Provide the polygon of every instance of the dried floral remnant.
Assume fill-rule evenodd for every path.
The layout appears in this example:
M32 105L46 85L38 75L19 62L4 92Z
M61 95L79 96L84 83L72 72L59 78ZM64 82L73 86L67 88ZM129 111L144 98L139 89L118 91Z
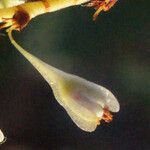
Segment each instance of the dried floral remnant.
M13 29L14 30L16 30L21 31L27 24L30 20L30 16L29 15L26 11L21 9L22 8L18 6L17 9L18 7L18 9L14 15L13 18L3 18L3 25L0 26L0 29L9 27Z
M87 4L83 6L92 7L94 7L96 10L95 14L93 16L93 20L96 20L97 16L99 15L101 11L107 11L114 6L117 1L118 0L92 0Z

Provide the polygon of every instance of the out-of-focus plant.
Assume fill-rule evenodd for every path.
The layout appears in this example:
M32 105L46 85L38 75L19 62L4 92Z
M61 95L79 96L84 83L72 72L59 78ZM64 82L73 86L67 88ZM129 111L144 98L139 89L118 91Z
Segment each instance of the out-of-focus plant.
M0 144L3 144L6 140L6 138L3 133L1 129L0 132Z

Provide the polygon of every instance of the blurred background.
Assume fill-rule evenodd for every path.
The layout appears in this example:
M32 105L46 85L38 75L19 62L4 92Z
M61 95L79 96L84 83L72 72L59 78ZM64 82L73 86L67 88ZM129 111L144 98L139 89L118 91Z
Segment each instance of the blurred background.
M150 24L149 20L148 5L145 0L120 0L109 12L101 13L94 23L92 20L93 9L85 8L79 6L65 9L60 11L39 16L32 20L22 32L14 32L15 39L19 43L31 53L48 63L62 70L78 75L103 86L111 90L118 99L121 107L119 113L114 114L113 122L109 123L102 122L95 132L87 133L79 129L72 121L61 106L57 103L49 86L37 71L33 67L10 43L7 35L0 35L0 128L4 133L7 138L6 143L0 145L0 150L84 150L150 150L150 106L150 34L149 30ZM5 34L4 30L0 33Z

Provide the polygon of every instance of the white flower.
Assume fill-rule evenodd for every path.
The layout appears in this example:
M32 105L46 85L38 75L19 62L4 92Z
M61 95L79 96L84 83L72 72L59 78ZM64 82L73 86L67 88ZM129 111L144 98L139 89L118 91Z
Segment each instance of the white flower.
M70 74L57 70L56 71L56 79L55 83L51 86L53 90L55 96L57 100L65 109L76 125L83 130L91 132L94 131L99 124L101 119L106 120L104 121L109 122L112 120L112 116L110 112L108 111L114 112L118 112L119 110L119 104L117 100L111 92L105 88L92 82L90 82L84 79L74 75ZM51 85L49 81L47 82Z
M112 114L108 111L114 112L118 112L120 107L118 102L117 100L111 92L105 88L92 82L90 82L84 79L74 75L67 73L66 73L47 64L36 57L29 53L21 47L14 41L12 37L11 32L8 32L9 37L12 43L18 50L39 72L48 83L51 87L55 96L56 100L58 101L60 105L62 105L74 122L78 127L85 131L91 132L95 130L98 124L100 124L100 120L104 120L109 123L112 119Z

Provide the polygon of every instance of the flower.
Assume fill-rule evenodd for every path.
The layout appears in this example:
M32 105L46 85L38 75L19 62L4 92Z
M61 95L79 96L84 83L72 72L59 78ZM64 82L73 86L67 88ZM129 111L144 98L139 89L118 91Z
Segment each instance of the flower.
M106 122L110 122L112 120L112 116L110 112L118 112L120 108L119 104L117 100L113 94L110 91L103 87L94 83L72 74L67 73L60 70L47 64L31 54L25 50L15 42L11 34L11 30L8 33L10 39L12 43L21 54L34 66L48 83L51 87L55 96L56 99L59 103L67 112L75 124L80 128L85 131L91 132L94 131L99 124L102 119L106 121Z
M59 103L63 106L71 118L78 127L85 131L91 132L95 130L97 126L98 125L99 125L101 120L106 120L104 121L108 122L112 121L112 116L110 112L118 112L120 108L119 104L117 100L111 92L105 88L92 82L90 82L84 79L74 75L57 70L56 73L56 83L51 86L53 90L55 97Z

